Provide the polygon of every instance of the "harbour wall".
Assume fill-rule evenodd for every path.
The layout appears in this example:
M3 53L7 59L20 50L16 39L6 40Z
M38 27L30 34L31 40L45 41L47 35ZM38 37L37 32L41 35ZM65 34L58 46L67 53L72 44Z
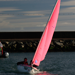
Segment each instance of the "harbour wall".
M1 41L3 45L3 49L6 51L11 52L34 52L36 49L38 45L38 44L43 32L0 32L0 41ZM51 52L59 52L57 51L62 52L66 52L66 51L70 52L71 51L75 51L75 32L71 31L72 32L68 31L66 32L64 31L60 32L54 32L54 33L50 46L48 51Z
M43 32L0 32L0 41L19 41L32 40L40 40L41 37ZM52 40L56 40L60 39L61 41L61 39L64 40L74 40L75 38L75 31L55 31L53 36Z

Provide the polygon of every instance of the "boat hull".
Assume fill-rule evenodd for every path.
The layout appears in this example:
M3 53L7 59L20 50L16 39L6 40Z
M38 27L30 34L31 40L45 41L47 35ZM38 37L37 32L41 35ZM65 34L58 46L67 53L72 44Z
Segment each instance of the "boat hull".
M19 64L21 65L17 65L17 68L19 72L23 72L32 74L36 73L40 73L42 72L37 69L33 68L29 65L25 65Z
M5 58L9 57L9 53L5 51L3 51L3 56L0 51L0 58Z

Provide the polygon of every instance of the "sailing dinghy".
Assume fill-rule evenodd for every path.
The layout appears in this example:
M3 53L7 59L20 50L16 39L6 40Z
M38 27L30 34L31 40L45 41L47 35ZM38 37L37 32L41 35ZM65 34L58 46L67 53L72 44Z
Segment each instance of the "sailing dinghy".
M55 28L57 23L59 13L60 5L60 1L62 0L57 0L55 6L51 15L45 29L43 33L37 48L32 61L32 65L27 65L21 64L17 65L17 67L20 72L33 73L40 73L41 71L36 68L33 67L33 65L39 66L41 61L43 61L44 60L49 47L52 39Z

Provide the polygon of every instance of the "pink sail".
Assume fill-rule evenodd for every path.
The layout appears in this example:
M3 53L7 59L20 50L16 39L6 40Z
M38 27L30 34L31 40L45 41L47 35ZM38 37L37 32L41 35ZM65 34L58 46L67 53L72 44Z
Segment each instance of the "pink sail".
M53 35L56 25L58 18L60 6L60 0L57 0L56 4L53 11L51 16L44 31L40 41L37 48L34 56L32 62L32 64L34 64L38 66L39 66L41 61L44 60L45 57L50 45Z

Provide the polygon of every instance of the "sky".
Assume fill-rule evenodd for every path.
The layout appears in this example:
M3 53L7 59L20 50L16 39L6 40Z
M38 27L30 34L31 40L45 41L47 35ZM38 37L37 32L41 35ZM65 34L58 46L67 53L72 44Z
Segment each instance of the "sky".
M0 0L0 32L38 32L43 31L46 25L49 18L49 16L50 16L56 2L56 0ZM60 12L59 15L58 20L55 31L75 31L75 0L61 0Z

